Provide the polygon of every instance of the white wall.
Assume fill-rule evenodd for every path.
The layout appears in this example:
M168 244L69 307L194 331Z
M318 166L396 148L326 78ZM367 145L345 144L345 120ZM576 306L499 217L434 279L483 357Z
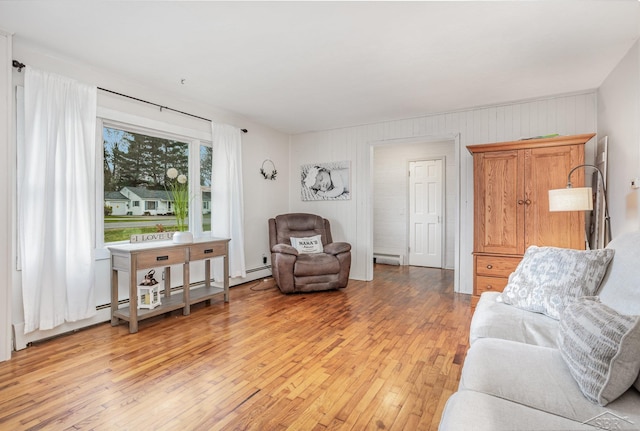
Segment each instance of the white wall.
M520 138L555 133L566 135L596 132L596 96L595 91L581 94L567 95L543 99L393 121L297 135L292 137L290 167L292 173L289 192L291 210L317 213L329 219L337 231L337 239L352 243L353 256L351 278L369 280L373 278L372 261L373 236L372 219L372 188L371 165L373 146L381 143L420 138L428 140L447 139L459 139L456 150L459 157L459 233L456 254L456 290L463 293L472 293L473 197L472 159L465 146L475 144L515 140ZM308 163L333 161L350 160L352 171L352 197L351 201L329 202L320 201L304 202L300 200L300 166ZM587 160L592 160L594 144L590 142L587 148Z
M132 82L91 65L60 57L14 38L13 58L33 67L62 75L104 88L153 102L212 120L216 123L225 123L250 130L247 134L243 134L243 174L245 213L245 261L249 273L246 279L235 279L231 281L232 285L269 275L270 271L264 268L262 261L263 252L269 257L267 219L276 214L288 212L288 167L289 136L272 129L249 121L245 118L215 107L191 102L163 89L150 88L141 83ZM211 123L196 119L141 103L104 92L98 90L98 112L116 113L125 117L144 119L150 123L185 130L192 134L211 139ZM96 306L109 301L110 272L108 254L103 250L96 250L98 256L103 256L97 261L96 274ZM50 331L37 331L25 337L19 337L18 348L27 343L91 324L109 320L108 310L103 310L93 319L65 325ZM20 328L23 320L20 274L14 267L12 321L16 328ZM259 171L264 159L271 159L279 170L276 181L264 180ZM24 74L13 70L13 86L22 84ZM15 262L15 246L11 254ZM125 285L120 294L128 292ZM10 170L15 174L15 168L13 164ZM181 277L178 270L174 276ZM14 225L11 232L17 232Z
M408 231L409 186L408 167L409 161L421 160L433 158L444 158L444 176L445 188L444 199L443 266L451 270L454 266L454 242L455 238L457 181L456 182L455 140L430 142L425 141L408 144L382 145L374 147L373 188L373 252L404 255L404 264L408 264L408 248L409 244Z
M640 190L630 188L630 180L640 176L640 43L636 42L624 58L610 74L598 90L598 137L608 136L608 181L607 190L613 237L640 230Z

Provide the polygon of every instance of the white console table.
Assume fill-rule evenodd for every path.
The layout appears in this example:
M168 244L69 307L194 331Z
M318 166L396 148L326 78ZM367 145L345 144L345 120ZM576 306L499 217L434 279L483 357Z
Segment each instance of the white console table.
M182 308L184 315L189 315L191 304L208 301L213 297L222 293L225 302L229 302L228 259L228 247L229 239L215 238L196 238L193 243L185 244L175 244L170 241L160 241L109 246L111 254L111 326L116 326L123 320L129 322L129 332L135 334L138 330L138 321ZM152 309L138 309L137 298L137 287L139 282L137 275L138 270L153 268L164 266L165 276L164 295L159 306ZM205 260L205 280L201 286L190 286L189 275L189 265L191 261ZM170 265L183 265L183 284L182 295L171 295L170 277ZM118 272L129 272L129 306L120 308L118 290ZM212 285L210 259L220 257L224 260L223 287L216 287Z

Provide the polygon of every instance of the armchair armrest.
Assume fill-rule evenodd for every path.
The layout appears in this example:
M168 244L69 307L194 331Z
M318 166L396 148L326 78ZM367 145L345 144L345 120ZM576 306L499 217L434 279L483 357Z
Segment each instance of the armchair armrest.
M351 250L351 246L349 243L343 242L333 242L335 243L331 243L324 246L324 252L328 254L336 255L342 253L347 252Z
M293 246L285 244L276 244L272 249L271 251L275 253L279 253L288 254L296 256L299 254L298 252Z

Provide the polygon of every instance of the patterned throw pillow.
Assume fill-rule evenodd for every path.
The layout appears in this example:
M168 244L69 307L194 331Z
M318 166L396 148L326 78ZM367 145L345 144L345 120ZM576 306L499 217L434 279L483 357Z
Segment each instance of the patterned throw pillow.
M290 238L292 246L297 249L298 253L304 254L319 253L323 252L323 246L321 240L321 235L317 235L312 237L296 238L292 237Z
M640 371L640 316L630 316L622 315L600 302L598 298L586 297L577 300L566 308L560 321L557 340L560 351L571 373L585 396L591 401L604 406L617 398L632 386Z
M614 249L579 250L551 247L530 246L514 272L509 276L508 283L498 300L525 310L544 314L557 320L566 306L578 297L595 295L608 266L614 254Z

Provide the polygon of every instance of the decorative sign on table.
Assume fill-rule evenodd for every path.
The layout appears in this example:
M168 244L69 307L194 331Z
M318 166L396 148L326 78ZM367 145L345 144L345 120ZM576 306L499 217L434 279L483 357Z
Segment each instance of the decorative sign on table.
M130 243L136 243L152 241L169 240L173 239L174 232L154 232L156 233L137 234L131 235L130 239Z

